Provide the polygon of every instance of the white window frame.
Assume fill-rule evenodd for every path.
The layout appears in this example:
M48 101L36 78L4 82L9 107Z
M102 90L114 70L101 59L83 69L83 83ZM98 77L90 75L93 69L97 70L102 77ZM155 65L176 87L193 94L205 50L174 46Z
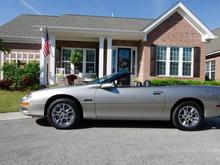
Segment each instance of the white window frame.
M211 81L211 73L214 72L214 74L216 74L216 61L215 60L211 60L209 61L208 61L204 64L206 64L205 67L205 76L208 72L208 77ZM212 70L211 68L212 66L211 65L213 61L215 65L215 70ZM207 63L209 66L208 70L207 72L206 67ZM214 80L216 79L216 75L215 75L215 79Z
M159 75L158 72L157 67L158 69L157 64L158 66L157 62L159 61L163 61L164 63L164 60L157 60L156 58L156 72L158 77L178 77L191 78L193 77L194 67L194 48L190 47L185 47L173 46L169 46L159 45L156 47L166 47L166 66L165 64L166 68L165 75ZM170 62L173 62L170 59L171 47L178 47L179 49L179 53L178 70L178 75L170 75ZM189 76L183 75L183 49L185 48L191 48L192 52L191 57L191 75ZM188 60L187 62L189 62ZM157 54L156 55L157 57Z
M94 48L81 48L73 47L75 48L71 47L62 47L61 49L61 66L63 69L63 62L66 62L71 64L70 65L71 69L70 74L75 74L74 71L75 71L74 66L74 64L69 63L71 62L69 61L64 61L62 60L63 58L63 50L66 49L70 50L72 52L78 49L83 50L82 68L82 71L83 77L91 76L92 74L96 74L96 49ZM91 62L87 62L86 59L86 51L88 50L93 50L95 54L94 61L94 68L95 72L93 73L87 73L86 71L86 67L87 63L93 63Z

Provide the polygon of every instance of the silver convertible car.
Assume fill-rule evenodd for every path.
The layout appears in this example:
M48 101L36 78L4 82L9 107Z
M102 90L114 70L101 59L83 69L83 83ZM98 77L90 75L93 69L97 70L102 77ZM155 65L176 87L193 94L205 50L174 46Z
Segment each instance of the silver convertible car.
M143 86L128 86L123 83L127 76L131 74L127 72L119 72L96 80L84 85L73 86L45 89L33 92L22 98L20 110L23 114L33 116L45 117L52 126L59 129L63 129L74 128L83 119L97 119L136 120L171 120L176 127L182 130L194 130L199 128L203 120L203 119L216 116L220 116L220 87L210 86L152 86L148 83Z

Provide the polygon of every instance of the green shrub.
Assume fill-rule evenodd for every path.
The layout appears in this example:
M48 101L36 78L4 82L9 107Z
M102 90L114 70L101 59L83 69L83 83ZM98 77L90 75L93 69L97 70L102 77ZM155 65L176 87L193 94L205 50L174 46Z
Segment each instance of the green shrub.
M14 63L8 64L10 63L5 63L2 69L4 74L4 79L7 80L11 81L15 89L26 89L34 85L39 83L39 73L40 71L39 66L40 65L35 62L31 62L27 64L22 69L19 65L19 64Z
M220 86L220 81L207 81L191 80L185 80L169 79L153 79L155 80L150 80L152 86L160 86L175 85L213 85Z
M5 63L2 69L4 74L4 79L9 80L13 83L16 88L20 83L22 78L22 76L21 72L17 64L13 63Z

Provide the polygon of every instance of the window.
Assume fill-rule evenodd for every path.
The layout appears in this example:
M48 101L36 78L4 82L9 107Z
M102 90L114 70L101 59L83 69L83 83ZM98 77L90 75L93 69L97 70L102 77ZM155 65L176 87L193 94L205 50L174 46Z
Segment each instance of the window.
M170 75L175 75L177 76L179 72L179 68L178 70L179 66L179 48L177 47L171 47L170 52Z
M95 51L93 50L86 50L86 73L90 73L91 74L95 73L95 62L96 64L95 55Z
M190 76L191 74L192 59L192 48L183 48L183 76Z
M157 74L160 75L165 75L166 73L166 51L167 51L166 47L157 47L156 53L157 55Z
M70 74L71 72L71 68L69 60L70 60L71 50L67 49L63 49L62 52L62 66L65 70L66 75L67 74Z
M65 74L72 74L70 73L77 74L81 73L85 76L90 76L95 73L96 73L96 53L95 49L73 48L63 48L62 51L62 67L65 68ZM82 61L78 64L73 64L75 65L70 64L70 60L71 52L75 52L74 51L80 52L82 55Z
M118 50L114 49L112 51L112 73L116 73L117 69L117 66L116 68L117 64L117 51Z
M206 62L206 78L210 80L215 80L215 61L208 61L210 62Z
M157 60L157 75L170 76L192 76L192 48L175 47L171 47L157 46L156 52Z
M131 63L132 67L131 65L131 72L134 76L135 74L136 69L135 71L136 68L136 51L134 50L132 50L132 54Z

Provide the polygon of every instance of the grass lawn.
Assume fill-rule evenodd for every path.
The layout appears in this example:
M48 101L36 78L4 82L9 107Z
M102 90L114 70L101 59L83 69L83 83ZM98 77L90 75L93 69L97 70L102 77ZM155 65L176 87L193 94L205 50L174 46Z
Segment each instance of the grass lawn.
M21 91L23 92L19 91L8 91L0 90L0 113L11 112L17 112L19 109L20 100L23 96L27 94L29 92Z

